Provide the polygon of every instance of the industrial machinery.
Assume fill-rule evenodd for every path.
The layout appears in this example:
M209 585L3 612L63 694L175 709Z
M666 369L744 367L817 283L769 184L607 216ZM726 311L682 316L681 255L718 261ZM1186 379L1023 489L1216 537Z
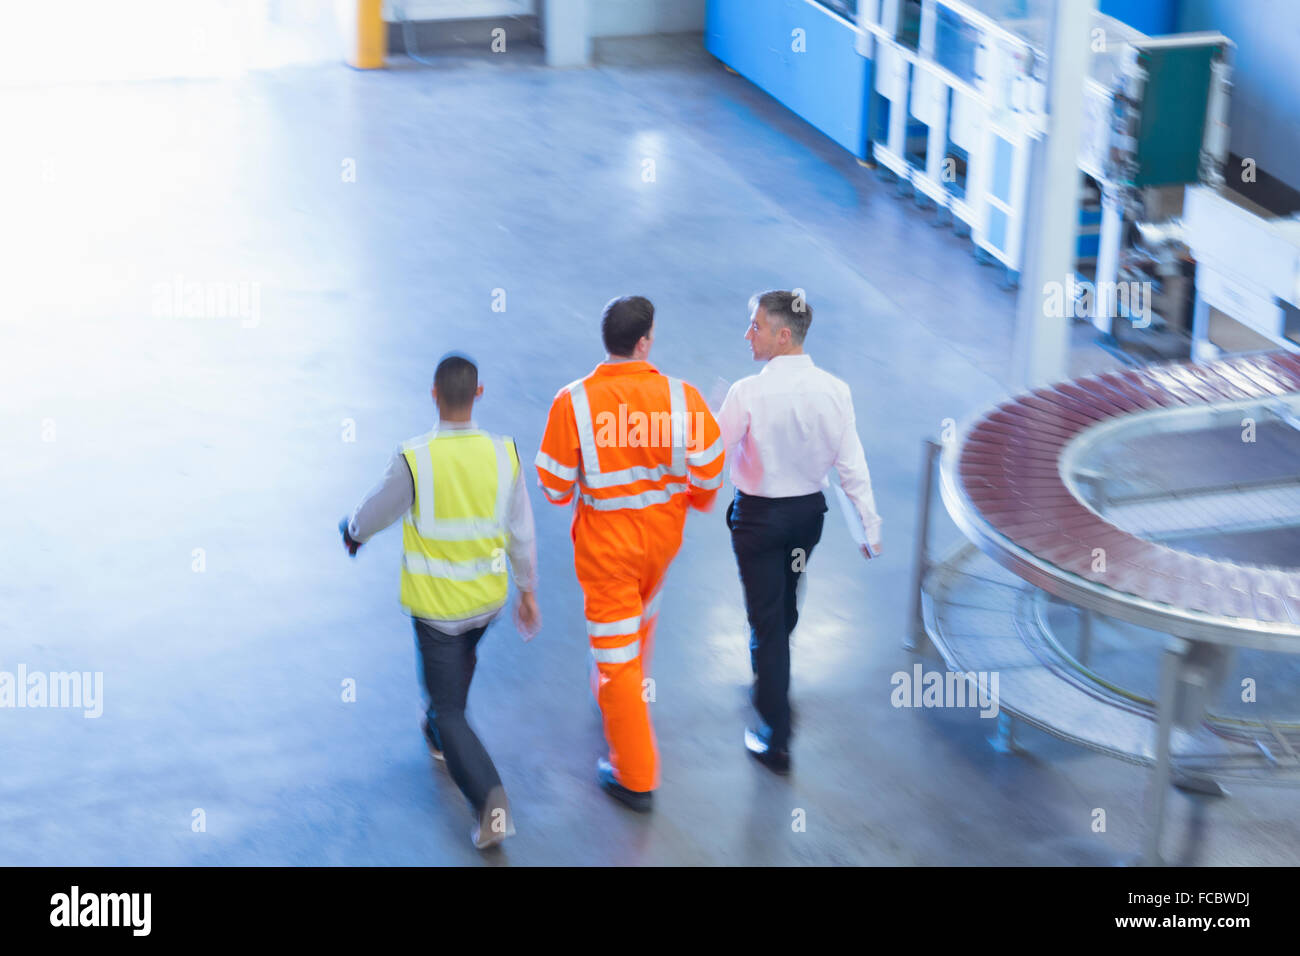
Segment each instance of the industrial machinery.
M1193 358L1206 359L1228 352L1277 346L1300 352L1300 214L1281 218L1249 205L1230 191L1197 186L1188 190L1182 217L1180 237L1196 261L1196 300L1193 327ZM1219 324L1219 313L1233 321Z
M942 444L927 442L920 502L912 648L933 650L959 675L999 673L1000 749L1014 749L1014 724L1023 722L1069 741L1153 769L1145 856L1158 862L1168 784L1219 794L1224 779L1300 785L1300 505L1300 356L1281 350L1196 364L1177 363L1107 373L1034 390L1003 403ZM937 476L943 502L961 534L943 558L931 558L933 485Z
M914 189L917 199L950 212L957 227L969 231L978 252L1002 262L1013 280L1021 265L1031 140L1044 136L1047 60L1035 42L1048 21L1046 0L1036 0L1028 18L1011 20L990 5L911 0L872 0L859 6L859 23L874 40L876 70L871 106L870 138L873 157L880 167Z
M709 0L705 42L710 51L865 162L871 163L964 234L969 232L977 257L1003 266L1006 285L1017 284L1022 264L1032 151L1046 133L1047 42L1053 0ZM1102 0L1094 15L1079 162L1081 202L1077 251L1080 281L1101 290L1087 302L1088 313L1104 336L1112 333L1114 317L1131 318L1115 297L1116 283L1133 278L1123 256L1131 226L1179 215L1184 184L1219 185L1226 156L1230 42L1220 34L1152 35L1173 29L1173 6L1163 0ZM1177 285L1186 270L1168 262L1153 283ZM1165 312L1180 312L1177 287Z
M1191 34L1159 38L1132 36L1093 57L1092 74L1085 86L1085 121L1080 167L1102 187L1102 207L1093 324L1104 334L1111 334L1116 318L1130 318L1116 303L1126 225L1153 219L1165 219L1181 210L1186 187L1204 184L1216 188L1224 183L1223 169L1228 155L1229 41L1220 34Z
M1046 0L866 0L859 4L858 23L874 43L875 70L869 136L873 158L889 173L914 190L918 201L949 211L957 227L970 232L978 254L1001 262L1014 284L1022 264L1031 151L1046 133L1047 40L1052 5ZM1080 222L1079 259L1096 264L1095 324L1109 334L1124 225L1145 218L1148 191L1199 182L1218 184L1227 152L1228 40L1218 33L1151 37L1105 13L1095 12L1090 40L1090 70L1086 80L1080 170L1101 196L1099 217L1084 204ZM873 45L864 38L864 54Z

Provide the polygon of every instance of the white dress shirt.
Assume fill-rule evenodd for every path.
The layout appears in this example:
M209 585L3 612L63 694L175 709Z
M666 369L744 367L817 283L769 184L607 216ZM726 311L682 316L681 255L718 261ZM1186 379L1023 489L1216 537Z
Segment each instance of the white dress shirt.
M357 508L349 522L349 533L354 540L362 543L406 514L414 504L414 482L402 448L398 446L390 460L384 476ZM536 541L534 518L526 488L524 464L521 458L519 472L512 487L506 525L508 538L507 551L517 587L521 591L535 591L538 583ZM470 619L452 622L432 620L427 622L446 633L457 634L488 623L496 617L502 608L496 608ZM478 429L475 421L456 422L440 421L438 430Z
M732 385L717 417L729 459L732 484L746 495L775 498L809 495L829 487L828 472L835 467L842 486L862 522L864 535L873 548L880 546L881 517L877 514L864 450L858 435L849 385L815 366L807 354L778 356L768 361L760 373L743 379Z

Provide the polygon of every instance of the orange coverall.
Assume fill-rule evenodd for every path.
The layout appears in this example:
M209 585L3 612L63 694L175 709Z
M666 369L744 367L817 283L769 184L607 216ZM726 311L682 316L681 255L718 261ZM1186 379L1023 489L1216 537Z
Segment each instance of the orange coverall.
M658 757L643 685L648 668L663 579L680 546L688 506L707 512L721 487L724 456L719 427L699 392L690 385L662 374L646 361L624 361L600 364L590 375L561 389L554 399L536 464L543 493L554 504L565 505L577 498L572 525L576 573L584 594L588 636L598 672L597 695L616 779L629 790L650 791L658 786Z

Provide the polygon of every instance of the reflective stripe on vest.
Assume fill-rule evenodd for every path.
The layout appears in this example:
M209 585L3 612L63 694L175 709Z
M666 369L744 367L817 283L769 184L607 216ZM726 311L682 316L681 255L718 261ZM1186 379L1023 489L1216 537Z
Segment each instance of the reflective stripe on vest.
M462 620L497 609L505 603L509 584L505 554L509 501L519 465L512 441L476 429L456 429L430 433L403 444L403 452L414 479L415 499L403 522L402 604L416 617L442 621Z
M683 380L668 377L670 407L669 416L671 435L671 462L652 467L636 466L614 471L602 471L599 459L594 420L584 382L580 380L569 387L581 453L579 480L581 500L595 509L604 511L638 509L669 502L676 494L688 493L686 455L688 437L687 406ZM663 487L634 495L601 498L587 493L585 489L610 488L642 481L660 481L666 477L680 480ZM540 465L555 474L567 478L567 470L557 471L539 461Z

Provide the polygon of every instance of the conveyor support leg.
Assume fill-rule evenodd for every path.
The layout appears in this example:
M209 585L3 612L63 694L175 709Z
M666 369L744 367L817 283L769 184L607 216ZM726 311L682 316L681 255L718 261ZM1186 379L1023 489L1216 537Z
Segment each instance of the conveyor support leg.
M1164 865L1161 853L1161 837L1164 824L1167 797L1172 777L1171 738L1178 704L1178 689L1190 645L1186 640L1170 637L1162 653L1157 710L1156 764L1150 783L1148 798L1148 823L1145 850L1143 860L1147 865Z
M922 606L922 590L925 576L930 567L929 550L929 529L935 469L942 446L933 440L927 439L923 442L918 500L912 588L913 599L909 633L904 641L904 648L915 652L933 654L934 649L925 630Z

